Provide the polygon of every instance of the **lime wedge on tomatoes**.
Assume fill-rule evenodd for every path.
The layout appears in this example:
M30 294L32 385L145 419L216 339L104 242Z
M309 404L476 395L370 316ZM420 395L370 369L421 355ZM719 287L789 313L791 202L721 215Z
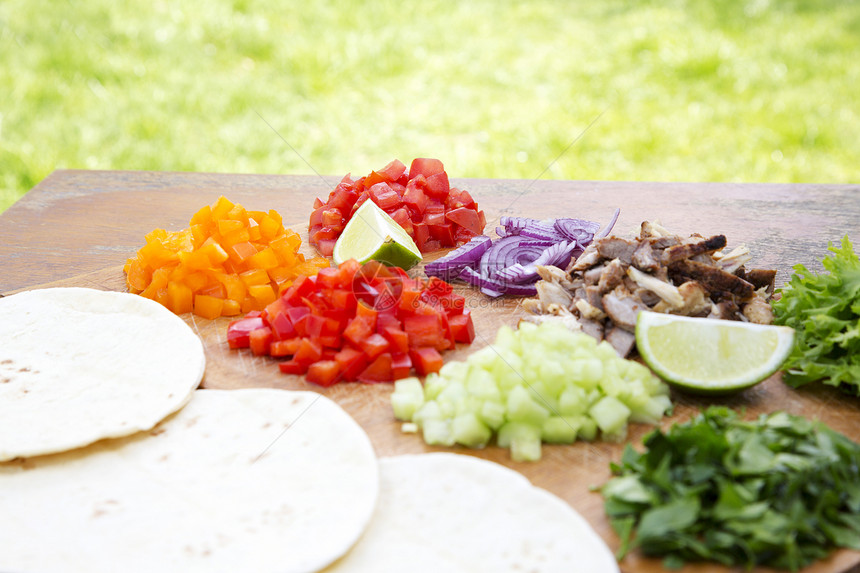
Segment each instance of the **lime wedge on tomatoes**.
M349 259L355 259L362 264L372 259L390 266L397 266L407 270L422 260L422 256L417 246L405 230L371 200L366 200L350 219L336 243L333 252L333 260L338 265Z
M767 378L777 370L787 357L793 345L794 333L792 328L734 321L687 317L651 312L640 312L636 327L636 342L639 353L652 370L667 381L691 392L706 394L725 394L748 388Z

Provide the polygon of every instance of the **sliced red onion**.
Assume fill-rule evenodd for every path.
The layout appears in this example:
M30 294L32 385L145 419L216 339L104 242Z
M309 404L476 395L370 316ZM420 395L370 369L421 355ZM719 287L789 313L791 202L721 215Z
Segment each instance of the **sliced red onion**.
M570 218L557 218L553 225L555 230L569 239L580 241L590 240L593 235L598 232L600 225L597 223L580 219Z
M529 264L540 256L546 248L554 244L550 241L538 241L515 235L497 239L481 258L479 268L481 276L494 277L497 272L514 264Z
M494 241L484 236L476 238L442 258L425 266L425 272L430 276L438 276L446 280L458 278L481 289L487 296L496 297L506 294L525 296L536 295L535 283L540 279L536 267L550 265L565 269L573 256L581 254L586 246L596 238L607 236L617 221L620 212L617 208L608 225L598 233L600 227L598 223L572 218L549 219L544 221L521 217L501 217L496 232L499 238Z
M460 273L459 278L470 284L479 288L487 295L495 297L505 294L524 296L534 296L537 292L536 288L534 284L526 285L518 285L508 284L492 278L482 276L472 269L466 266Z
M544 240L556 242L565 240L569 238L562 234L555 229L553 224L549 223L536 222L527 226L520 231L520 236L535 238L539 240Z
M500 218L500 223L507 231L504 235L518 235L523 229L532 224L540 222L538 220L524 217L510 217L504 216Z
M499 271L495 275L495 279L508 283L521 284L532 280L536 272L534 265L525 266L518 263Z
M599 239L608 236L617 221L621 210L617 207L610 221L604 229L598 233L594 238Z
M425 273L429 276L436 276L445 280L449 280L457 277L461 269L467 266L476 265L480 260L483 254L489 249L492 244L492 238L481 235L473 238L467 243L449 253L443 257L429 263L425 267Z

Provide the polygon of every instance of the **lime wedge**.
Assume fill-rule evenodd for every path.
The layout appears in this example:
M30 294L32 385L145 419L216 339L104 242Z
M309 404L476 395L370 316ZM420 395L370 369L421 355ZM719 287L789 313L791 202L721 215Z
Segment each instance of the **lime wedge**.
M639 353L652 370L667 381L692 392L704 394L726 394L750 387L765 379L775 372L785 360L793 346L794 331L790 327L762 325L744 322L679 316L652 312L640 312L636 327L636 342Z
M372 259L390 266L397 266L407 270L422 260L422 255L413 240L403 228L371 200L367 200L359 208L347 224L335 245L333 252L333 261L339 265L344 261L353 258L362 263Z

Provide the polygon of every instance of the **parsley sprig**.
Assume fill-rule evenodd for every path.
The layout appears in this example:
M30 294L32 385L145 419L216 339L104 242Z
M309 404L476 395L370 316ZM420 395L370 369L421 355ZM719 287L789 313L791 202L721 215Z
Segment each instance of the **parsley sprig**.
M836 546L860 549L860 446L824 425L780 411L747 423L726 407L711 407L689 422L675 425L665 433L657 429L644 437L645 453L638 453L628 444L620 464L611 464L615 477L602 487L606 511L622 541L619 559L636 547L647 555L664 557L664 565L673 569L689 561L712 560L728 566L767 566L795 571L826 555Z

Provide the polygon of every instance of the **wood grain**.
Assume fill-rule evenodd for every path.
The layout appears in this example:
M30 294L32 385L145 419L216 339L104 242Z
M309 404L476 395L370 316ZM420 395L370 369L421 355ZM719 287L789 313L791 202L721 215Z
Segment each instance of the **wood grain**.
M297 176L57 171L0 217L0 294L35 286L84 286L106 290L126 290L120 265L142 245L144 234L156 228L183 229L193 212L223 195L251 209L276 209L283 214L285 223L301 231L315 196L325 196L338 179ZM470 191L491 220L507 212L535 217L572 216L605 221L617 205L622 211L616 234L632 235L643 219L658 219L676 233L725 233L730 247L743 242L752 250L754 266L778 268L778 285L789 277L792 265L801 263L818 270L829 241L838 241L846 232L856 243L860 210L860 186L693 184L470 180L453 180L455 184ZM344 384L328 389L317 388L298 377L282 375L273 361L228 349L225 341L226 319L207 321L187 315L186 320L203 339L207 354L206 388L272 387L318 391L339 403L366 429L379 456L440 450L425 445L418 435L403 434L392 415L389 400L391 385ZM622 444L578 443L571 446L544 446L543 459L537 463L511 462L507 451L495 448L456 451L495 461L521 472L534 483L559 495L586 517L614 551L619 544L603 513L601 496L590 489L607 481L610 461L620 458ZM802 390L789 389L776 375L756 387L731 398L714 401L674 393L675 412L663 425L686 420L701 408L716 402L744 410L747 417L779 409L821 420L856 440L860 438L860 402L819 384ZM522 313L518 299L493 300L463 285L456 287L473 312L478 337L471 347L462 346L446 355L446 360L462 358L491 342L499 325L515 325ZM804 570L808 573L860 571L860 552L845 550ZM663 572L660 562L632 554L622 564L622 570L631 573ZM628 437L636 444L650 428L634 424ZM710 565L687 566L683 571L724 572L728 569Z

